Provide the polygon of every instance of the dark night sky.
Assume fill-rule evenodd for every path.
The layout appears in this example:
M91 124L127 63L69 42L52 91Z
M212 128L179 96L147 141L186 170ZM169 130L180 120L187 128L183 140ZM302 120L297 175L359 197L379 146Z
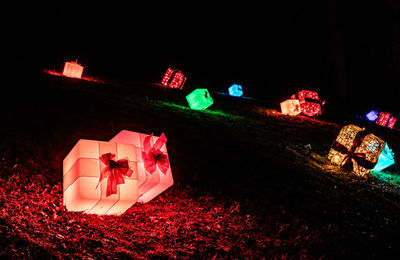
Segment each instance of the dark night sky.
M232 82L242 83L248 96L275 101L303 88L319 90L333 106L353 107L374 104L400 111L394 102L400 95L400 5L391 0L377 1L373 4L362 1L248 1L244 3L218 3L214 1L151 1L44 1L34 4L13 3L8 13L6 33L10 58L15 66L36 66L61 69L64 59L76 59L87 68L87 73L132 80L158 81L167 67L171 66L182 69L189 77L187 87L204 87L224 92Z

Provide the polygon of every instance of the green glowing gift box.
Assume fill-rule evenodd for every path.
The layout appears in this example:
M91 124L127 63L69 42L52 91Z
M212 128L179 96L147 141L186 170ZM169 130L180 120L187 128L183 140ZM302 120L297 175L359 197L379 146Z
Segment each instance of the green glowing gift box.
M384 149L379 156L378 161L374 168L373 167L372 171L381 171L386 168L394 164L395 162L394 158L394 154L393 152L386 143Z
M196 89L188 95L186 97L187 100L191 109L198 110L203 110L207 108L213 104L213 100L210 95L207 89Z

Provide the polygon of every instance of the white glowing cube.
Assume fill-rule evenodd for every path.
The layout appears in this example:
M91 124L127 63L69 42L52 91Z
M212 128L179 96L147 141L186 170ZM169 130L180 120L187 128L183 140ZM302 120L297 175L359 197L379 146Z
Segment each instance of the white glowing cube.
M80 65L76 62L72 61L70 62L65 62L63 73L64 76L75 78L79 78L79 80L82 76L83 70L84 69L83 66Z
M300 104L299 100L295 99L289 99L280 103L281 108L281 112L282 114L294 116L300 114L301 112Z
M119 215L123 213L133 205L138 199L137 161L136 148L134 145L80 139L63 161L63 205L70 211L82 211L88 213L102 215ZM110 153L115 154L115 160L119 160L124 159L128 160L129 167L133 172L130 177L124 176L125 183L117 185L117 193L112 195L106 196L107 184L109 179L105 178L99 183L101 171L106 167L99 159L100 155Z
M145 138L149 135L131 131L123 130L110 140L110 142L124 143L128 144L132 144L136 146L138 150L137 155L138 176L139 190L139 197L138 201L144 203L148 202L163 192L171 186L174 183L170 164L167 171L165 174L157 167L156 171L151 174L146 171L144 165L142 157L142 152L144 152L143 146L143 142ZM150 141L152 147L158 138L157 136L153 136ZM166 145L165 145L159 150L168 156Z

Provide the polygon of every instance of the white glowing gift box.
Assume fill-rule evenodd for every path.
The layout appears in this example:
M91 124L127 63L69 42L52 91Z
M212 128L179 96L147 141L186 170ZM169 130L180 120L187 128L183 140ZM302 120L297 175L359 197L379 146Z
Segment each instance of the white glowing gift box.
M76 62L72 61L68 62L65 62L65 63L63 71L63 75L68 77L77 78L82 78L82 75L84 67L79 64L75 61Z
M123 213L138 201L138 186L136 152L136 147L133 145L80 139L63 161L63 205L70 211L81 211L101 215L119 215Z
M280 103L281 109L282 114L294 116L300 114L301 112L300 104L299 100L295 99L289 99Z
M113 142L131 144L135 145L138 149L137 156L137 160L139 191L139 197L138 201L145 203L151 200L174 184L173 178L166 146L167 139L163 133L159 137L126 130L123 130L109 141Z

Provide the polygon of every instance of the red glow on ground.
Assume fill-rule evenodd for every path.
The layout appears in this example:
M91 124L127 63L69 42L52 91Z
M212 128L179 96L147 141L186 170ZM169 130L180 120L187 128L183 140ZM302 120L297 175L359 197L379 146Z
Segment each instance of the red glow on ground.
M339 127L339 124L334 123L320 120L306 116L299 115L295 116L292 116L286 115L276 110L258 106L254 106L254 112L262 116L266 116L272 118L273 118L284 121L285 122L297 124L304 124L304 122L306 122L322 126Z
M234 255L239 255L245 258L260 258L266 255L280 258L289 251L296 255L297 244L315 243L318 234L306 228L305 223L299 218L294 223L282 222L279 215L268 216L272 224L267 226L259 224L257 218L246 213L238 202L222 202L217 198L210 196L196 197L192 195L193 191L190 187L175 187L147 204L138 204L132 207L121 216L102 216L66 211L62 204L62 187L60 183L53 186L48 185L44 187L33 182L21 189L16 187L21 180L17 179L12 187L0 188L0 196L7 199L2 205L0 220L7 224L12 233L8 246L16 259L39 258L36 254L64 258L83 258L99 256L107 258L131 258L135 259L154 258L175 258L212 259L215 255L224 258ZM22 237L28 250L22 250L15 237ZM281 232L283 228L297 239L289 239ZM37 253L36 248L42 250Z
M47 69L43 69L43 73L44 72L50 75L64 77L71 78L67 76L66 76L62 73ZM105 84L105 81L101 80L91 77L86 77L84 76L79 79L84 80L86 81L98 83Z

